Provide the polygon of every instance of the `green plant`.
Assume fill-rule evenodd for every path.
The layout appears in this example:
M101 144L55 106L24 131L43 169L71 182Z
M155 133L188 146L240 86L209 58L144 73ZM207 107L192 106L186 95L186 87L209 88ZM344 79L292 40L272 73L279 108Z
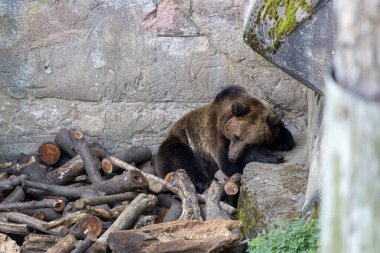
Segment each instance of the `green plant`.
M251 240L248 244L248 252L251 253L318 253L318 248L319 234L320 230L318 221L313 219L305 223L301 220L298 220L291 224L287 222L281 222L270 229L268 233L262 234Z

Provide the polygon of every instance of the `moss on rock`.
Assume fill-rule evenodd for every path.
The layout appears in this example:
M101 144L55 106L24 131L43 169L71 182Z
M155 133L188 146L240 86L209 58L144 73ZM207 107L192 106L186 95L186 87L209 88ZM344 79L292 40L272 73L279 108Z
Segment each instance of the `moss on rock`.
M237 218L243 223L243 227L242 231L244 235L248 238L252 238L258 235L258 233L259 233L265 229L265 225L263 221L263 217L261 216L259 212L254 205L251 205L255 202L248 200L248 196L246 192L244 187L242 187L240 192L238 206L238 216Z
M261 55L265 56L276 51L287 36L292 33L297 26L312 13L312 0L262 0L258 1L253 11L249 26L244 35L245 42Z

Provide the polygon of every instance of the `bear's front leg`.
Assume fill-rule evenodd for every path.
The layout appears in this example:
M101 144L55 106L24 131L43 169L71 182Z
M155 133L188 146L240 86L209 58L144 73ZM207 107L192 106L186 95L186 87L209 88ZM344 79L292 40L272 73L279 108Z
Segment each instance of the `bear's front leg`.
M284 162L284 157L275 153L260 145L251 145L247 150L243 161L244 165L250 162L271 163L276 164Z
M287 129L282 125L281 127L280 125L279 133L277 137L272 143L267 146L267 148L282 151L287 151L291 150L294 146L295 145L293 137L290 131Z

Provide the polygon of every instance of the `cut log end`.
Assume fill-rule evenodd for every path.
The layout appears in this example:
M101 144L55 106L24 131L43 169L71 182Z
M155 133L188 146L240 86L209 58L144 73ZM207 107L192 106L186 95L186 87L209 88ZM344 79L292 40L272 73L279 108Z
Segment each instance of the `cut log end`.
M102 162L102 167L104 172L109 173L109 174L113 172L113 166L111 162L107 159L103 159Z
M78 139L79 140L84 138L84 136L82 132L78 130L75 130L73 133L74 138Z
M89 235L93 238L98 238L101 233L103 228L103 224L101 220L97 217L95 216L91 216L81 222L80 221L80 226L81 230L85 232L85 234Z
M38 151L39 157L42 162L47 165L53 165L58 162L59 158L60 160L61 152L59 146L53 142L45 142L39 146Z
M227 182L224 186L224 190L227 195L232 196L236 195L239 191L239 188L237 184L233 182Z
M130 179L134 184L137 187L144 187L148 185L148 181L146 179L141 173L142 172L138 171L131 170L130 172L129 170Z
M59 199L55 205L54 207L54 211L60 212L63 211L66 205L66 202L61 199Z

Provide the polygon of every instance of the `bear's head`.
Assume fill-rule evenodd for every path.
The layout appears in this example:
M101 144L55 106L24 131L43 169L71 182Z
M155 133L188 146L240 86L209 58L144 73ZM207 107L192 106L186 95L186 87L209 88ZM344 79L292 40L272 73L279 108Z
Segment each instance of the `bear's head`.
M228 157L231 162L238 162L243 156L247 148L251 145L265 145L270 143L277 137L282 121L281 117L278 116L269 104L255 97L251 97L240 101L238 100L233 102L227 117L227 120L224 125L223 133L230 142L229 147Z

